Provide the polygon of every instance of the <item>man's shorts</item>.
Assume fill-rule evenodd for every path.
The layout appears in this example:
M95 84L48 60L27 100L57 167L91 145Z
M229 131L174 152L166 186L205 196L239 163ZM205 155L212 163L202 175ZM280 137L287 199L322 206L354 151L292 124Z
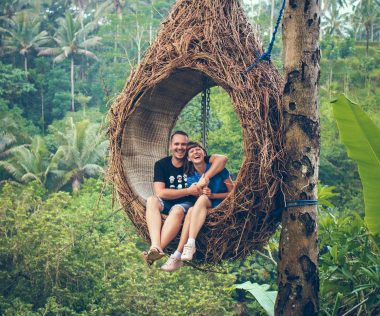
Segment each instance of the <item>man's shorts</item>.
M187 201L180 203L176 203L172 201L168 200L163 200L159 198L159 199L161 206L161 213L168 215L174 207L181 207L183 210L185 214L186 214L189 208L193 206L193 203L188 201Z

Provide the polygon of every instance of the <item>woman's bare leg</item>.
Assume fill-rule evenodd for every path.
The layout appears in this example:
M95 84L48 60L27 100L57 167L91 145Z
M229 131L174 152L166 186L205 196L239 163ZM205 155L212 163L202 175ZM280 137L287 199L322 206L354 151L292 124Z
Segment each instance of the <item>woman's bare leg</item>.
M199 232L203 225L204 225L207 214L207 208L211 207L211 202L207 196L205 195L201 195L197 200L193 208L191 215L189 231L189 238L193 239L195 240Z
M193 208L192 206L188 211L187 215L186 215L182 229L182 230L179 243L177 248L177 252L178 251L182 253L184 246L186 243L189 237L189 231L191 219L191 216Z

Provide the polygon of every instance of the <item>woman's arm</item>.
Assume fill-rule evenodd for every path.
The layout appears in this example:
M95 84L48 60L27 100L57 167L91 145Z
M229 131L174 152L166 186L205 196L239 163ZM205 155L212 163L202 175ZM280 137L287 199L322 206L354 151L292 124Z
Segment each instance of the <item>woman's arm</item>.
M230 177L228 177L224 182L227 188L228 192L222 193L212 193L209 188L204 188L203 193L209 197L209 199L222 199L226 198L229 193L230 192L232 191L234 187L234 183L232 181Z

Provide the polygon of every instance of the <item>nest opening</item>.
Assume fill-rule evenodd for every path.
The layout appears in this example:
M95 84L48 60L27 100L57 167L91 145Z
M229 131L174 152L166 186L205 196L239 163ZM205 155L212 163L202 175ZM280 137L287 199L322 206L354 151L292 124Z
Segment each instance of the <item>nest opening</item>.
M181 112L188 103L197 95L202 91L204 74L198 70L186 69L176 69L166 78L159 82L152 88L142 93L140 97L135 103L136 110L130 117L124 129L121 145L121 153L123 157L124 173L128 183L141 202L145 203L146 199L153 194L153 166L156 161L168 155L168 151L171 133ZM208 79L210 87L216 85L209 77Z

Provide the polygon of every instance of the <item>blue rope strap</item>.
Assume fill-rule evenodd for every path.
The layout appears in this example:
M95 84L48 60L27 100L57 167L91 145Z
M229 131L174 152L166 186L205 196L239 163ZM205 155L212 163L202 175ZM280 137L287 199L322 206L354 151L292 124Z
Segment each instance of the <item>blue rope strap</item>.
M260 55L255 49L255 56L259 56L255 63L248 67L244 72L244 75L248 73L258 65L261 61L265 60L269 62L270 64L271 60L271 55L275 40L278 29L283 15L284 7L285 9L286 0L283 0L282 6L280 10L272 36L272 38L269 44L267 51Z

